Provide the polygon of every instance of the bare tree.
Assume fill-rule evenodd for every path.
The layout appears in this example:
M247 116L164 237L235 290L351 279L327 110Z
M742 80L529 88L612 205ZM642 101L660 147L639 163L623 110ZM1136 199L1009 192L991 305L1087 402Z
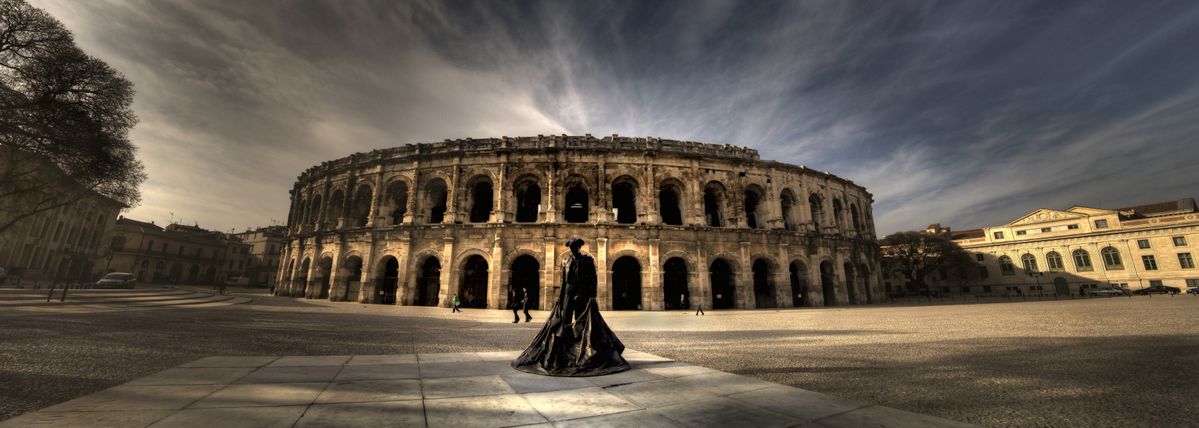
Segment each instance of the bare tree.
M135 157L135 148L128 138L128 132L138 121L130 108L134 94L132 84L104 62L87 55L75 45L72 35L52 16L19 0L0 0L0 234L25 218L66 205L94 192L131 206L140 201L139 184L145 180L144 166Z
M903 274L908 280L907 289L917 291L927 289L926 277L933 272L955 271L961 275L972 275L978 272L978 266L968 252L951 240L943 236L924 232L909 231L896 233L885 237L882 241L880 250L882 255L881 263L884 270Z

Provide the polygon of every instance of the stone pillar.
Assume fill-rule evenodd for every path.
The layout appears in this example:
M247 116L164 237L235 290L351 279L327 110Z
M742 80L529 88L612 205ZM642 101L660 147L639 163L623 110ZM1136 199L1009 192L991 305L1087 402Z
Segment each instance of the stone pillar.
M341 271L341 255L344 254L344 244L340 244L333 255L329 271L327 274L329 277L329 285L330 287L328 299L331 301L343 301L347 290L343 290L339 283L347 275Z
M367 218L367 227L374 227L386 225L388 223L385 216L380 215L380 210L383 205L383 198L386 190L382 188L383 182L383 177L382 166L376 167L376 173L374 177L373 190L371 204Z
M602 237L596 239L593 247L595 250L597 269L597 303L601 310L612 310L611 294L612 292L608 280L611 274L607 261L608 239Z
M775 274L774 283L777 306L781 308L786 307L793 307L795 295L791 292L790 281L790 244L783 243L778 246L777 260L778 264Z
M663 288L661 263L660 262L660 253L661 239L656 237L648 241L648 253L649 266L644 267L648 280L642 288L642 309L660 311L665 309L665 297Z
M442 262L442 268L440 277L441 285L439 292L439 307L448 307L452 306L452 297L457 291L459 287L455 281L457 278L457 271L458 267L454 265L454 243L455 241L452 230L446 228L446 234L443 238L443 247L441 256Z
M542 267L542 287L540 295L541 301L539 307L543 309L549 309L558 297L560 282L560 267L558 266L557 255L558 244L556 236L549 236L545 242L544 264Z
M754 291L753 268L752 261L750 257L749 249L750 243L745 241L740 242L739 260L740 268L734 275L737 276L738 285L735 289L735 303L734 307L751 309L756 307Z
M401 219L404 224L411 224L417 221L419 217L417 212L419 205L417 202L421 195L418 189L419 182L414 178L411 186L407 189L408 197L406 201L406 211L402 219ZM415 173L413 177L417 177Z
M505 221L506 215L507 198L503 196L511 194L509 190L506 175L506 161L501 161L497 175L498 181L493 184L493 206L488 221L494 223L501 223ZM504 156L506 159L506 153Z
M443 219L443 224L453 224L459 220L459 211L460 207L458 193L460 183L460 168L461 158L460 156L453 161L453 169L450 183L447 183L447 208L446 213ZM469 190L465 193L469 194Z
M611 223L615 221L612 215L610 204L608 202L607 191L606 186L607 182L605 162L602 157L598 163L598 168L597 181L595 186L594 195L590 196L593 201L591 209L592 214L589 222L593 224L600 223Z
M559 221L559 215L556 205L558 191L557 187L556 172L557 171L556 162L553 162L548 169L547 182L544 188L545 196L542 200L542 209L539 213L539 219L543 222L554 223ZM544 308L547 306L540 306Z
M488 307L492 309L500 309L504 308L502 300L506 300L506 295L507 287L502 283L504 275L504 254L502 242L502 237L500 232L495 232L491 254L491 266L489 266L488 289L487 293Z
M701 305L708 310L712 309L712 291L710 281L710 266L708 263L707 253L702 244L695 244L696 252L695 281L695 285L691 286L689 281L689 289L692 306Z

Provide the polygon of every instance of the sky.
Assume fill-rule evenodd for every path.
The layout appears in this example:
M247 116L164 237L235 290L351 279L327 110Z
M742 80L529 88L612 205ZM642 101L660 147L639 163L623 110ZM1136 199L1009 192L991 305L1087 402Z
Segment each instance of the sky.
M695 1L266 1L117 1L33 0L64 23L84 50L120 70L136 87L134 109L141 120L131 134L150 177L142 187L143 203L124 214L143 221L195 223L214 230L244 229L286 220L291 186L302 171L321 162L379 148L450 139L549 134L647 136L757 148L761 157L827 171L865 186L873 195L878 235L939 223L959 229L1003 224L1039 207L1065 209L1075 204L1111 208L1199 196L1199 2L1117 1Z

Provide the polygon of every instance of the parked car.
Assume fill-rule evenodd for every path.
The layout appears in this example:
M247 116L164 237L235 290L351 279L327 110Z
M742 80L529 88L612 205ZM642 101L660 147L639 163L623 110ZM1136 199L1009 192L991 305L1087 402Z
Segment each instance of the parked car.
M1191 287L1184 291L1188 294L1194 294L1199 295L1199 287Z
M136 282L136 278L132 273L116 272L112 272L105 275L95 283L95 288L126 288L130 289L134 288Z
M1133 291L1133 293L1141 295L1156 294L1178 294L1182 291L1179 288L1175 287L1160 285L1157 285L1144 288Z
M1091 296L1124 296L1130 293L1126 290L1121 288L1111 287L1106 288L1101 288L1089 289L1085 291L1086 295Z

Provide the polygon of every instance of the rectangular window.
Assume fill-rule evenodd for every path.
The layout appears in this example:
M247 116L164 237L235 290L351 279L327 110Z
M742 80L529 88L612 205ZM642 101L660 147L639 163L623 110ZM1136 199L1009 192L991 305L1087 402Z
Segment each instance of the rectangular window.
M1141 240L1137 240L1137 242L1138 248L1143 249L1147 249L1151 248L1149 241L1150 240L1144 239L1139 239Z
M994 239L1004 239L1004 235L1002 231L996 231L998 232L994 232L993 235Z
M1142 258L1145 270L1157 270L1158 268L1154 255L1143 255Z
M979 275L981 279L987 279L989 276L989 272L986 266L980 266L979 269Z
M1075 230L1079 229L1079 225L1077 224L1071 224L1067 226L1068 231L1069 230Z
M1108 228L1108 223L1106 219L1100 219L1094 221L1095 227L1097 229L1104 229Z
M984 261L984 255L982 254L976 254L976 261Z
M1027 235L1026 234L1027 231L1023 230L1018 230L1020 231L1016 231L1016 235L1019 236Z
M1177 256L1178 256L1179 264L1182 269L1194 269L1195 265L1191 253L1178 253Z
M1159 287L1164 285L1163 281L1161 280L1150 280L1150 286L1153 287Z
M1187 287L1199 287L1199 279L1185 279Z
M1187 244L1186 240L1184 236L1175 236L1177 237L1173 237L1173 242L1174 246L1180 247L1182 246L1186 246Z
M1046 233L1051 232L1052 228L1048 227L1043 227L1045 228L1041 228L1041 232L1044 233Z

